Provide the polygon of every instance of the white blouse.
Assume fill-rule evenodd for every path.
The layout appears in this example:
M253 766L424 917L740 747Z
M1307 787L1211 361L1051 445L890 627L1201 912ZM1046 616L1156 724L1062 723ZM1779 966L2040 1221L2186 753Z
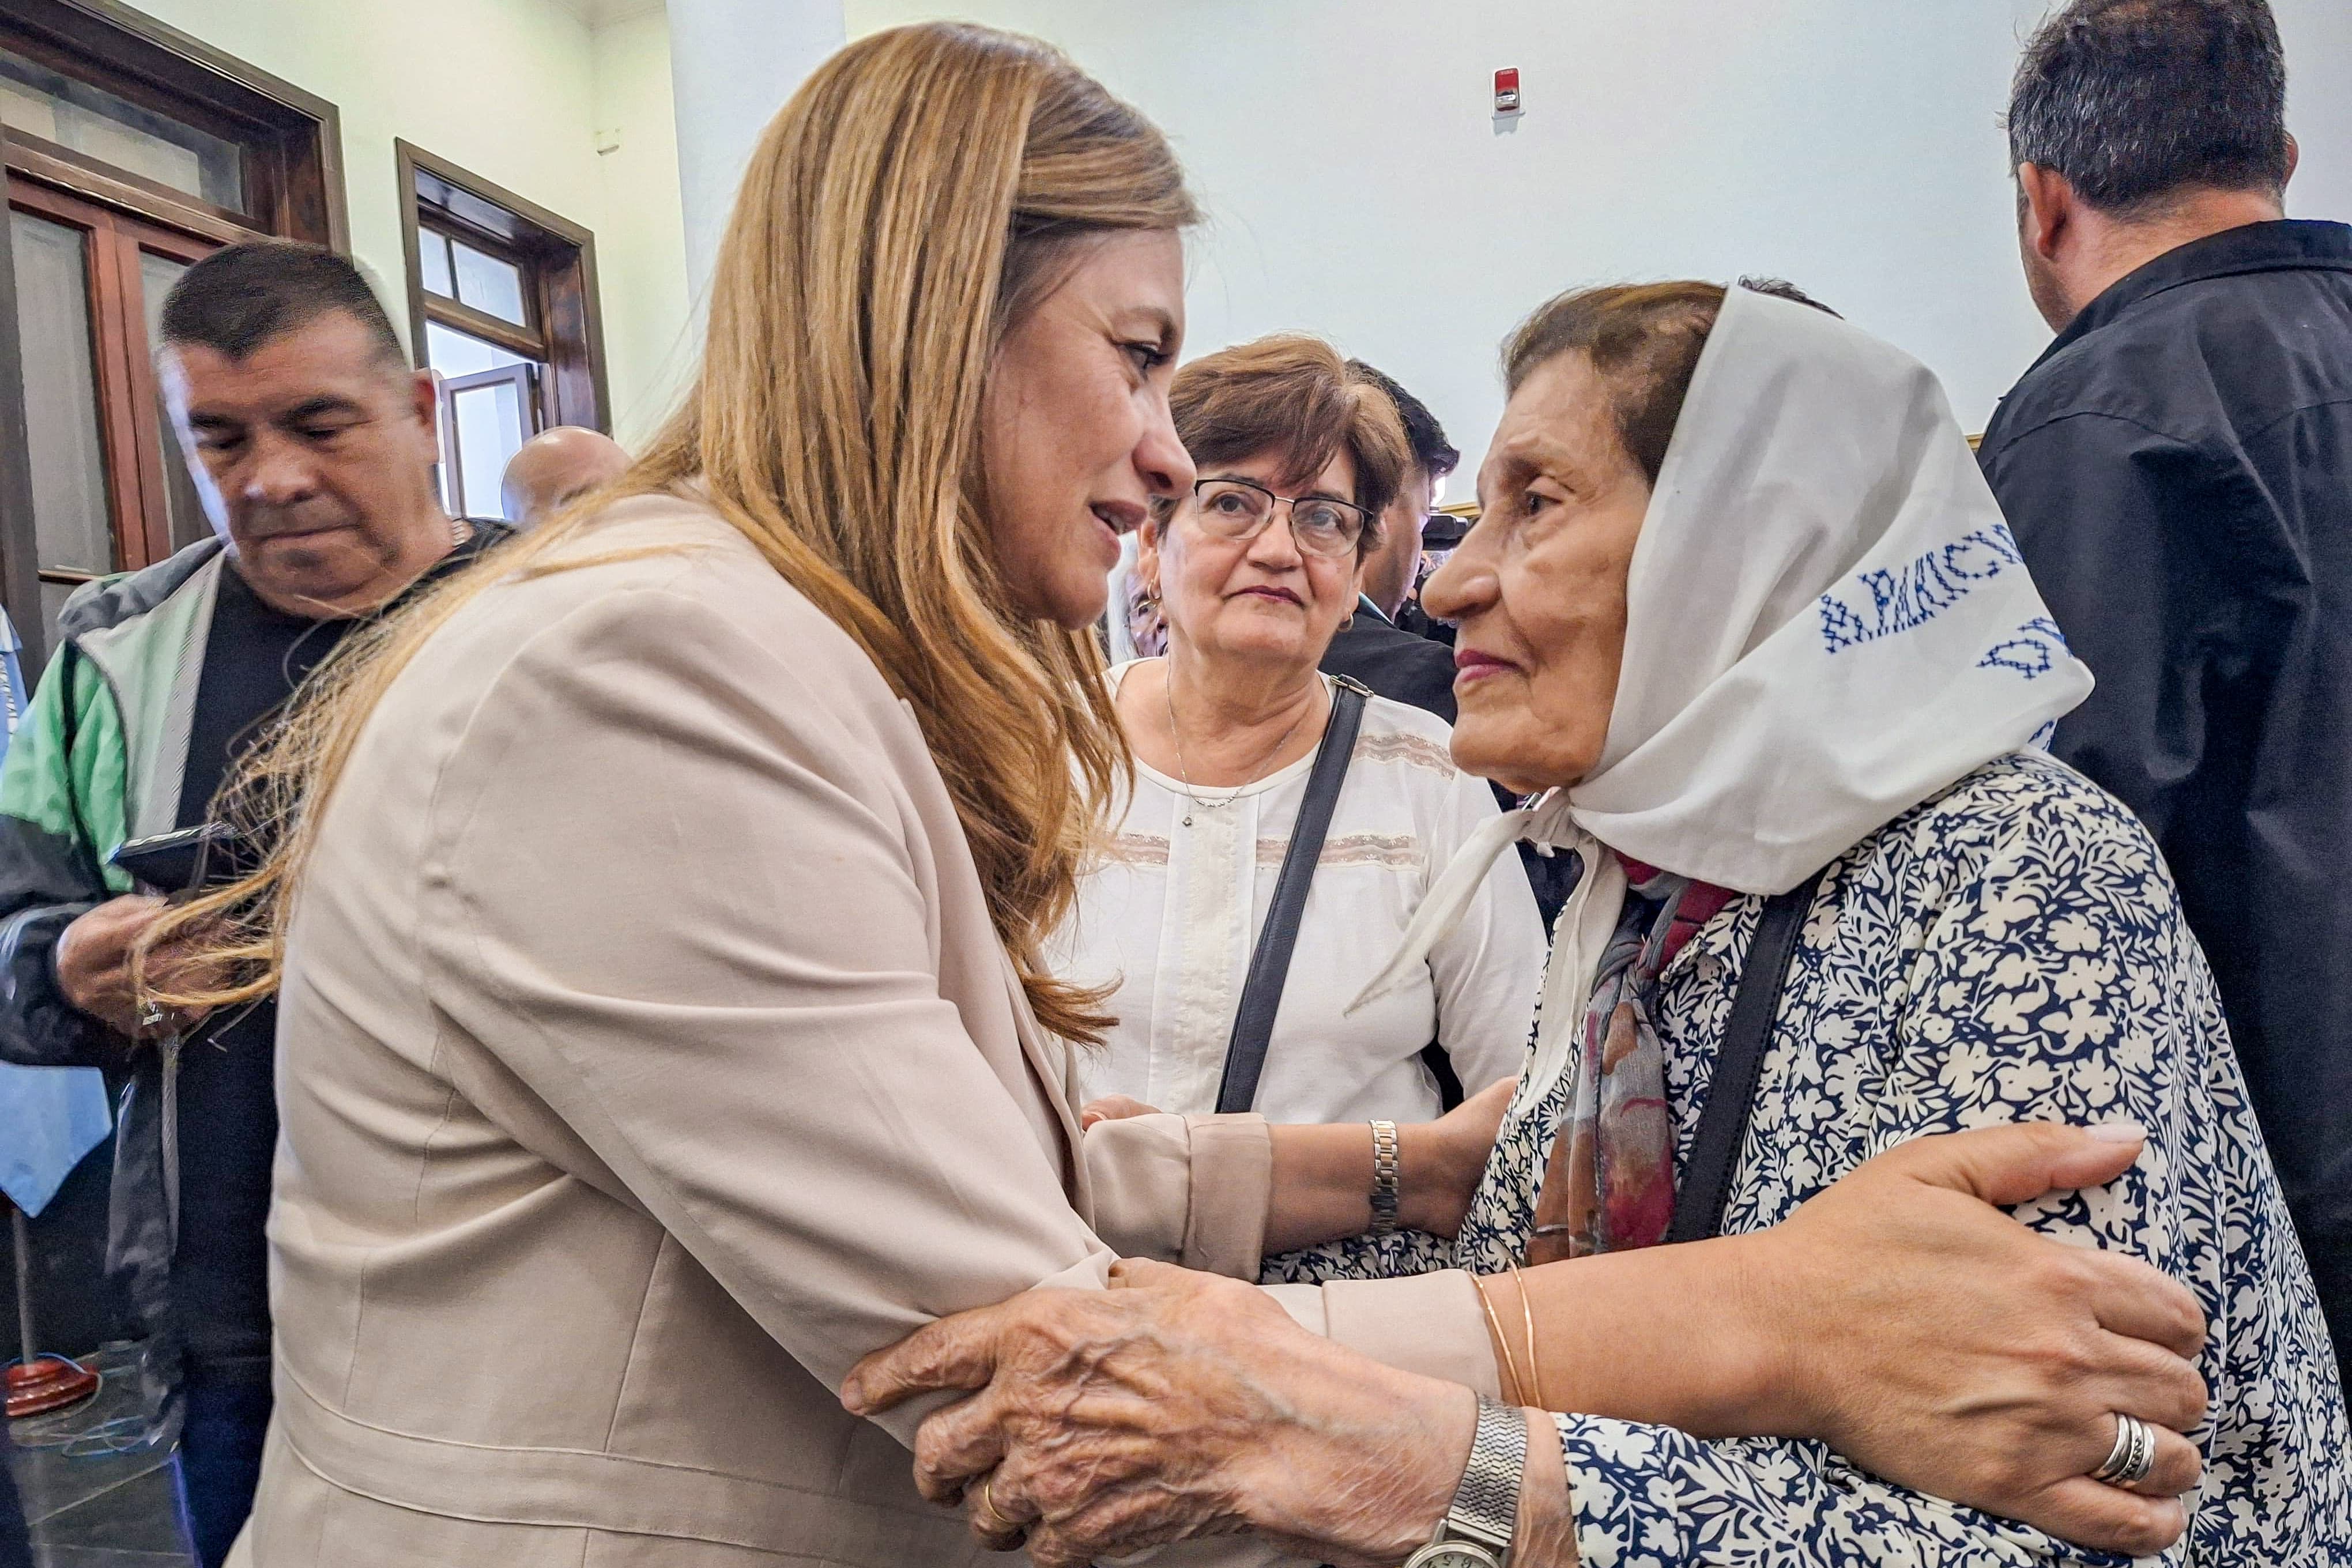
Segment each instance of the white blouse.
M1368 700L1348 773L1312 881L1255 1108L1276 1122L1429 1120L1440 1108L1434 1080L1417 1056L1434 1038L1442 1041L1468 1092L1520 1071L1544 963L1545 936L1527 878L1516 856L1500 858L1463 921L1431 953L1425 974L1347 1016L1342 1011L1394 951L1423 893L1467 837L1498 810L1487 784L1452 763L1447 724L1424 711L1376 697ZM1195 788L1196 806L1177 781L1138 762L1132 794L1115 803L1109 856L1084 878L1075 912L1055 937L1047 956L1056 971L1086 984L1118 983L1108 1008L1119 1018L1103 1051L1084 1053L1076 1070L1084 1097L1125 1093L1167 1112L1213 1111L1234 1014L1314 760L1312 753L1243 789ZM1115 688L1131 663L1109 672Z

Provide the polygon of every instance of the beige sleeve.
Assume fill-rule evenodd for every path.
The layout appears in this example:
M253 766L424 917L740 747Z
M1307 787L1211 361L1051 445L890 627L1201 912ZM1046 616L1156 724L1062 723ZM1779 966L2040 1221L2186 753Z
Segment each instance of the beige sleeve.
M1042 1283L1099 1289L1115 1257L1071 1208L1060 1164L944 994L928 918L933 876L888 789L890 760L775 654L687 595L643 589L600 599L538 633L488 690L438 787L420 930L433 1003L559 1116L645 1209L813 1376L835 1388L855 1361L941 1315L996 1302ZM881 1419L905 1441L929 1404L917 1402Z
M1084 1153L1095 1194L1097 1233L1123 1257L1147 1258L1246 1280L1257 1278L1271 1188L1271 1137L1265 1118L1252 1114L1190 1117L1161 1113L1098 1123L1085 1134ZM1459 1269L1402 1279L1266 1287L1269 1293L1307 1329L1394 1367L1462 1384L1491 1398L1503 1396L1491 1339L1473 1277Z
M1271 1188L1272 1144L1266 1121L1256 1113L1192 1117L1162 1113L1099 1122L1084 1135L1083 1152L1094 1194L1096 1231L1122 1257L1150 1258L1236 1279L1254 1281L1259 1273Z
M1320 1285L1278 1285L1265 1288L1303 1327L1390 1366L1466 1385L1488 1399L1503 1397L1492 1342L1473 1276L1463 1270L1445 1271L1391 1279L1336 1281Z

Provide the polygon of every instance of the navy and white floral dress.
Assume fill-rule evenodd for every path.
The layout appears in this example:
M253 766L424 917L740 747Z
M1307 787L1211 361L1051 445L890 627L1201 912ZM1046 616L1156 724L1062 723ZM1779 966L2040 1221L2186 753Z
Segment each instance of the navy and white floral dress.
M2145 830L2120 805L2046 755L2021 753L1988 764L1853 847L1832 866L1803 926L1724 1223L1732 1233L1766 1228L1861 1163L1913 1137L2024 1121L2139 1121L2151 1135L2140 1162L2106 1189L2053 1195L2018 1212L2041 1233L2138 1256L2191 1288L2208 1316L2209 1421L2194 1434L2206 1467L2185 1537L2159 1562L2210 1565L2352 1564L2352 1498L2344 1398L2311 1282L2252 1117L2206 962L2182 921L2174 887ZM2109 1564L2126 1561L1877 1479L1817 1443L1770 1439L1701 1440L1669 1427L1567 1414L1559 1417L1586 1568L1679 1568L1685 1564ZM1357 1239L1268 1260L1267 1281L1375 1277L1452 1267L1499 1272L1522 1253L1550 1139L1565 1117L1573 1073L1523 1082L1458 1245L1421 1235ZM1740 898L1706 923L1661 974L1654 1015L1665 1048L1680 1160L1687 1159L1762 899Z

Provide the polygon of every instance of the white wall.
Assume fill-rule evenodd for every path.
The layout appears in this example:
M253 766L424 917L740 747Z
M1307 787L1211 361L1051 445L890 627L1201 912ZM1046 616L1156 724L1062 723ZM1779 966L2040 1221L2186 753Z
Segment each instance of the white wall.
M815 68L840 49L845 40L841 0L669 0L667 10L689 280L699 298L705 289L752 148L779 107Z
M605 24L635 40L599 53L588 23L555 0L140 0L141 8L198 38L338 105L353 253L383 279L395 319L404 317L404 278L393 141L402 137L590 229L596 235L611 396L625 430L656 377L660 343L683 315L682 265L651 241L679 233L675 153L664 153L668 130L667 68L657 6L651 16ZM621 118L625 161L609 169L593 150L601 110Z
M1579 283L1681 276L1782 275L1922 357L1943 375L1962 421L1979 429L1996 399L2047 341L2018 274L2000 115L2021 29L2041 14L2039 0L1171 0L1146 5L1126 0L846 0L851 36L930 16L960 16L1048 37L1168 130L1212 216L1194 249L1188 354L1280 328L1311 329L1391 372L1430 402L1474 462L1500 408L1495 351L1513 321L1550 294ZM2286 35L2306 164L2293 204L2300 216L2352 216L2352 6L2340 0L2275 0ZM1512 132L1498 135L1489 115L1491 71L1520 68L1528 111Z
M2287 203L2290 216L2352 220L2352 5L2341 0L2273 0L2289 65L2289 127L2299 142L2303 160L2289 189Z
M592 45L595 126L601 142L616 139L617 146L600 155L604 220L597 228L598 260L605 305L604 332L616 437L633 447L659 424L690 378L700 343L690 329L688 271L680 206L678 146L672 101L668 32L659 6L647 12L604 23L593 32Z

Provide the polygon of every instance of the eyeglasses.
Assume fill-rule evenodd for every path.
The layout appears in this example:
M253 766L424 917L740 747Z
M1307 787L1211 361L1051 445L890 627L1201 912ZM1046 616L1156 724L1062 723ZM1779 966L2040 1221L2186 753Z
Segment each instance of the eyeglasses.
M1319 497L1284 498L1247 479L1207 479L1195 481L1193 491L1201 528L1213 536L1235 541L1253 540L1269 524L1277 505L1288 508L1293 538L1302 552L1331 558L1352 554L1370 521L1370 514L1360 507Z

